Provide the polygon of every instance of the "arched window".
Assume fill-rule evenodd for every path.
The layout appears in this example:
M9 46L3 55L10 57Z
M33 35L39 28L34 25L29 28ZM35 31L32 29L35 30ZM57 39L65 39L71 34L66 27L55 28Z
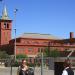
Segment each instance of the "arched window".
M9 24L7 22L7 28L9 28Z
M7 22L4 22L4 28L7 28Z
M9 28L9 24L6 22L4 22L4 26L5 30L7 28Z

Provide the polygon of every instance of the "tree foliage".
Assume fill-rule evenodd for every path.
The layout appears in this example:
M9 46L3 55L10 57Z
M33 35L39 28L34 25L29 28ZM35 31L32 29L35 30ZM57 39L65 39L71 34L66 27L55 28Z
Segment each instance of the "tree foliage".
M9 55L4 51L0 51L0 59L4 59L9 58Z
M28 58L27 57L27 55L23 54L19 54L15 57L18 59Z
M51 49L53 48L50 49L46 48L44 54L44 56L49 57L56 57L60 56L60 52L56 49Z

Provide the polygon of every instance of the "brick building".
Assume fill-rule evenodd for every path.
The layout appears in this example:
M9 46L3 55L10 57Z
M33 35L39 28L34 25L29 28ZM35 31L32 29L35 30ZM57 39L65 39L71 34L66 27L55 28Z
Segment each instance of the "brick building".
M40 50L44 51L46 47L54 48L60 50L60 51L69 50L74 50L75 48L75 42L74 33L72 32L70 32L70 36L69 39L65 39L59 38L50 34L45 34L31 33L25 33L16 38L16 54L25 54L29 56L27 57L33 57L37 56L40 51ZM2 14L2 17L0 19L0 46L2 50L7 50L5 51L9 54L14 54L15 44L15 39L12 39L11 36L12 25L12 21L8 16L8 14L6 8L5 6Z

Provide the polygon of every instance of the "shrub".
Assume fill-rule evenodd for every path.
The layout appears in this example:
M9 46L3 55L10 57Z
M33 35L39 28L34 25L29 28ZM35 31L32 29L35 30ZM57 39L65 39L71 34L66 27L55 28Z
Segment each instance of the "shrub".
M27 55L23 54L18 54L16 57L16 59L22 59L27 58Z

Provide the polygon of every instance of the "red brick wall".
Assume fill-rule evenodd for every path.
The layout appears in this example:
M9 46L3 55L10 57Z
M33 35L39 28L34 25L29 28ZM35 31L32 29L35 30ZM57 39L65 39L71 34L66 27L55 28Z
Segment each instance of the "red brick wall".
M1 20L0 23L0 45L10 44L9 43L9 42L11 39L11 33L12 23L11 19L9 22L9 20L7 21ZM5 21L8 25L8 28L5 28L4 25Z

